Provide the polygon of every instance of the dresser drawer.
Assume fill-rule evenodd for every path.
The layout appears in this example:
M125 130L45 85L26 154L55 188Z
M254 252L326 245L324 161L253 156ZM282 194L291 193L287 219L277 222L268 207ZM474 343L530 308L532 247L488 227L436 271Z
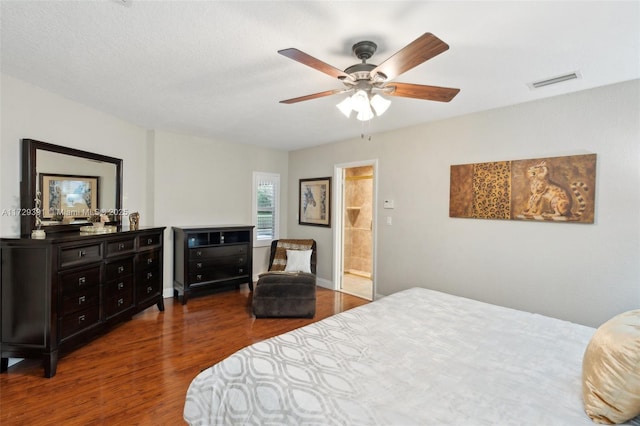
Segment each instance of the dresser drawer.
M60 267L63 268L96 262L102 261L102 244L100 243L86 245L67 247L60 247L59 251Z
M243 276L247 276L248 272L248 268L246 266L226 265L219 265L219 267L199 272L193 272L189 273L189 285L212 281L223 280L242 277Z
M110 257L131 252L133 252L135 248L135 241L134 237L129 239L125 239L116 241L108 242L106 252L107 257Z
M154 250L156 251L150 251L142 253L137 256L136 263L136 270L141 270L153 268L159 265L160 259L160 251Z
M83 330L95 325L99 323L99 310L95 307L90 307L63 317L61 318L61 329L60 331L61 337L63 339Z
M209 259L195 260L189 262L189 272L200 272L219 267L234 266L246 266L248 259L245 255L240 255L238 256L232 256Z
M162 233L153 233L151 234L147 234L138 236L138 247L141 249L149 248L153 247L157 247L161 244L162 240Z
M136 286L136 303L139 303L151 297L156 296L161 294L161 272L157 269L148 270L137 273Z
M133 293L129 287L129 292L125 292L112 297L108 298L105 308L107 317L110 317L114 315L124 311L133 306Z
M214 258L231 256L238 255L246 255L248 252L248 245L244 244L239 244L237 245L219 246L213 247L197 248L189 249L189 253L190 259L199 259Z
M109 298L117 296L124 293L133 293L133 277L130 275L118 279L109 281L106 286L105 291L105 297Z
M71 293L90 288L97 287L100 283L100 266L97 266L80 270L61 273L59 275L59 280L62 292L63 294Z
M65 316L82 309L93 307L97 310L99 303L99 287L94 287L67 294L63 296L62 303L61 315Z
M110 262L106 265L106 279L109 280L116 279L133 273L133 262L131 258L124 259Z

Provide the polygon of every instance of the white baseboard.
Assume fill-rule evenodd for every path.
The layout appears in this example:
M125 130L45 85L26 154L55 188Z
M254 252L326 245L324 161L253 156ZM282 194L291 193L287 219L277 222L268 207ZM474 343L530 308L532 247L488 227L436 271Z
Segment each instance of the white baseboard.
M334 285L332 281L321 278L316 278L316 282L317 286L318 286L332 290L334 290Z

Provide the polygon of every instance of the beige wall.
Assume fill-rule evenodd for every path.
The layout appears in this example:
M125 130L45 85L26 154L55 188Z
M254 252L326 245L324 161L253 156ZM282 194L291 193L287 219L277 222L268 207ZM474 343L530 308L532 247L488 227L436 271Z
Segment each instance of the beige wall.
M373 136L371 141L358 139L291 152L289 163L289 199L296 200L297 179L332 175L335 164L378 158L378 203L394 199L395 209L386 211L378 204L377 237L377 293L388 294L416 285L595 326L617 313L640 307L640 142L640 80L615 85L480 113ZM596 224L588 225L448 218L450 165L492 161L560 156L586 153L597 153ZM318 274L321 279L333 280L333 229L297 225L296 204L289 204L289 237L308 237L318 240ZM392 216L393 225L386 225L386 217Z
M203 226L231 224L252 225L252 187L253 171L280 173L282 185L287 183L288 153L247 145L158 131L149 137L149 149L154 159L153 188L154 199L153 206L155 222L169 227L165 236L166 247L172 247L174 241L170 226ZM269 247L255 247L254 252L254 275L267 270ZM173 277L173 259L171 250L165 250L165 288L167 288L167 277ZM286 235L287 216L284 208L280 223L281 234ZM283 190L280 201L282 206L287 206L287 194Z
M146 130L119 119L6 75L1 75L0 136L0 209L20 208L20 195L19 191L20 177L21 148L20 139L29 138L123 159L124 186L123 191L123 208L132 211L139 211L144 215L150 208L147 189L148 183L146 174L147 160L145 153ZM0 236L20 235L20 217L11 216L0 216Z
M124 159L124 208L142 213L142 225L171 226L250 222L252 170L282 174L282 236L315 238L318 242L319 279L332 280L333 229L297 225L298 178L331 176L336 164L378 158L378 200L395 200L395 210L384 210L378 205L377 293L388 294L412 286L421 286L596 326L614 314L640 306L640 86L639 80L377 135L369 141L360 138L289 153L159 131L150 131L2 74L0 122L0 208L19 208L20 138L31 138ZM464 219L448 218L449 166L455 164L578 154L597 153L596 224L588 225ZM19 233L19 217L0 216L0 235L7 236ZM267 249L255 249L255 273L267 267ZM172 292L172 270L165 270L165 294ZM172 264L171 248L167 248L167 268ZM394 225L386 225L386 216L392 216ZM173 242L167 231L168 247Z
M174 134L168 132L147 130L11 77L2 75L0 162L0 210L20 208L20 139L30 138L123 159L124 190L123 195L123 209L140 212L142 226L165 226L165 266L164 287L166 296L172 295L173 262L171 226L231 224L251 224L251 207L252 171L280 173L283 186L287 183L288 153L235 143ZM0 236L20 235L19 217L0 215ZM254 270L256 274L267 269L268 248L255 248L254 253ZM281 231L285 236L287 223L286 207L281 217ZM284 190L281 195L282 206L286 206L288 194Z

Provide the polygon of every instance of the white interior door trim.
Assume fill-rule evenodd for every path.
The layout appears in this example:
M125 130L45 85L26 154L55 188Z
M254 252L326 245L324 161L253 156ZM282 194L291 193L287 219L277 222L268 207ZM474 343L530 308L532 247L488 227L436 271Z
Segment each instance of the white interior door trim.
M373 166L372 216L372 300L376 300L377 288L376 282L377 278L377 253L378 195L378 159L373 159L346 163L335 164L333 180L334 184L333 193L333 205L334 217L333 222L334 226L333 231L334 254L333 265L333 280L334 290L339 291L342 279L343 267L343 230L344 208L343 204L344 196L343 192L344 188L344 169L365 166Z

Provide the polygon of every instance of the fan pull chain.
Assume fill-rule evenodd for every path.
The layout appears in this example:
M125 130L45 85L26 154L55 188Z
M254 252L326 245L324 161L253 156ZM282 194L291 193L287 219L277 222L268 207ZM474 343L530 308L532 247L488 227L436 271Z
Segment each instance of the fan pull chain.
M368 121L361 121L361 129L362 127L361 135L361 139L365 139L365 138L369 141L371 141L371 135L369 131L370 129L371 123L370 125L371 120L366 120ZM365 129L365 124L367 127L366 132Z

